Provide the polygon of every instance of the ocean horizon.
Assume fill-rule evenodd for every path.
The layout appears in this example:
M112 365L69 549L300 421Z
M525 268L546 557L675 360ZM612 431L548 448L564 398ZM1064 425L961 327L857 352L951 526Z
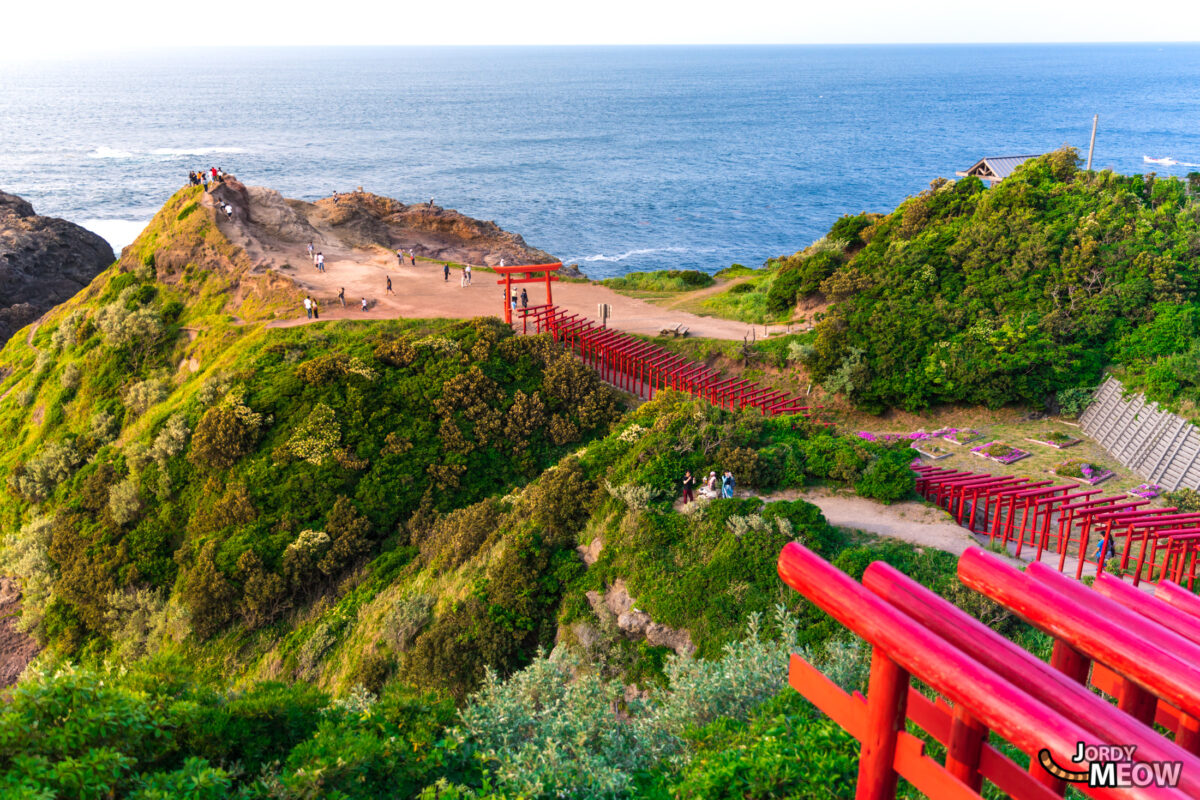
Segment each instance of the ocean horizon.
M1041 153L1069 144L1086 156L1093 114L1100 114L1094 168L1182 176L1200 164L1200 46L1175 44L1055 45L787 45L735 46L247 48L160 52L56 62L4 63L0 80L0 189L30 199L39 213L61 216L95 230L118 247L128 243L193 169L217 165L248 183L307 200L360 187L410 203L430 200L521 234L528 242L601 279L633 270L688 268L714 271L738 262L752 266L810 244L842 214L889 210L937 177L951 177L983 156ZM1148 164L1145 158L1171 158L1175 163Z

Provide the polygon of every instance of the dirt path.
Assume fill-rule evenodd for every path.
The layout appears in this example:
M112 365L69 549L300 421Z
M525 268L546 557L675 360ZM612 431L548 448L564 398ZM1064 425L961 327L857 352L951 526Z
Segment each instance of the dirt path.
M803 500L817 506L830 524L836 527L861 531L907 542L915 546L934 548L959 557L968 547L989 547L989 537L975 534L957 524L952 516L943 509L916 501L907 501L887 505L846 492L835 492L828 489L792 489L761 495L738 491L738 497L759 497L766 502ZM1034 561L1035 550L1027 546L1017 558L1014 544L1009 544L1008 554L1015 564ZM1069 555L1064 564L1064 573L1074 577L1079 560ZM1083 576L1090 576L1096 573L1095 565L1084 564ZM683 504L677 500L674 507L679 511ZM1053 554L1053 565L1057 565L1057 554ZM1153 586L1148 582L1142 585L1152 590ZM1050 559L1042 558L1047 563L1052 563Z
M503 314L504 295L496 274L473 269L473 284L463 288L459 270L452 270L448 280L444 278L441 263L418 260L416 266L398 266L395 255L380 248L351 247L329 236L320 242L327 271L318 273L302 246L278 240L256 238L243 226L217 216L218 228L232 241L242 247L258 269L270 269L290 278L319 301L321 319L460 318ZM558 282L552 288L554 304L575 313L595 318L598 303L607 303L613 308L608 326L631 333L655 335L664 328L682 322L695 337L741 340L755 325L664 308L639 299L627 297L601 285ZM286 327L308 323L303 308L298 308L294 319L272 322L273 327ZM526 285L531 306L544 302L544 289L539 284ZM345 309L336 298L343 287L345 291ZM392 293L387 292L387 277L392 280ZM362 299L367 299L368 310L362 311Z
M791 490L761 496L767 502L801 499L818 506L829 523L837 527L854 529L901 540L922 547L930 547L959 555L969 547L978 546L982 543L966 529L958 525L949 513L939 508L914 501L902 502L886 505L853 494L836 492L825 489Z

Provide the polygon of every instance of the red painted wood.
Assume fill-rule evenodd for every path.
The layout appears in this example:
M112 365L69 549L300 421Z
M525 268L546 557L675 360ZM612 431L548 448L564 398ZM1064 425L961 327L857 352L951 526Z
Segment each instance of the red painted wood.
M1032 756L1045 747L1061 763L1068 763L1079 742L1100 743L1100 738L1066 718L922 626L798 544L790 542L781 552L778 571L785 582L874 646L883 649L901 667L919 676L924 683L957 705L962 704L974 717L1018 748Z
M909 685L909 674L887 656L883 649L876 647L873 652L867 695L867 723L861 748L856 796L856 800L894 800L898 776L895 770L897 734L904 729Z
M1061 640L1057 640L1052 661L1062 669L1045 663L931 591L889 565L875 561L864 572L863 585L875 594L989 669L1023 689L1064 717L1086 728L1105 741L1135 744L1145 760L1184 760L1185 789L1200 797L1200 759L1181 753L1155 731L1123 714L1114 713L1112 705L1085 687L1090 659ZM984 776L1004 788L987 770L985 757ZM1105 669L1096 664L1093 677ZM915 701L910 698L910 707L915 707Z
M969 548L959 560L958 575L965 585L983 593L1019 614L1034 626L1055 637L1066 641L1095 660L1101 662L1193 716L1200 715L1200 648L1154 623L1144 620L1105 597L1041 564L1034 563L1023 573L976 548Z

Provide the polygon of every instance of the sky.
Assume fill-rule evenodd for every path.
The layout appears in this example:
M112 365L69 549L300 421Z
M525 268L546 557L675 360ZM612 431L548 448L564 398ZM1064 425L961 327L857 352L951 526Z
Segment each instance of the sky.
M450 3L379 0L291 0L220 0L203 4L144 0L43 0L8 4L4 12L5 44L0 50L8 59L48 58L177 46L465 45L734 44L763 43L830 44L857 43L1158 42L1200 41L1200 2L1175 0L1090 0L1008 0L986 4L971 0L725 0L602 0L456 0Z

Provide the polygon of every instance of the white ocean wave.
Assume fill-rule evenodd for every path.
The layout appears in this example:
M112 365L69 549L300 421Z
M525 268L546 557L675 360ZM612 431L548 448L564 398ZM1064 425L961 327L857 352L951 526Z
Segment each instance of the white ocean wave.
M109 159L124 159L133 158L134 154L128 151L101 146L88 153L88 156L92 158Z
M617 255L598 254L568 260L575 262L619 262L634 257L659 253L712 252L710 251L679 247L663 247L661 248L645 248L630 250Z
M84 219L77 224L97 234L107 241L118 255L122 249L133 242L149 223L148 219L137 220L121 219Z
M229 146L215 146L211 147L171 148L157 148L150 151L150 155L161 156L199 156L219 154L238 154L247 152L246 148Z

